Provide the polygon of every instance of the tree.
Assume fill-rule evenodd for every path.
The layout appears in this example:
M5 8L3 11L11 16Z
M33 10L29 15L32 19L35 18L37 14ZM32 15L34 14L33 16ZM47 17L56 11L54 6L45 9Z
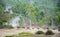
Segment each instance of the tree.
M1 25L5 22L6 22L11 19L11 15L10 14L6 12L5 14L4 9L4 8L1 4L0 7L0 25Z
M56 13L55 20L55 25L59 26L60 24L60 0L58 0L57 5Z
M4 9L0 4L0 24L2 24L1 16L2 16Z

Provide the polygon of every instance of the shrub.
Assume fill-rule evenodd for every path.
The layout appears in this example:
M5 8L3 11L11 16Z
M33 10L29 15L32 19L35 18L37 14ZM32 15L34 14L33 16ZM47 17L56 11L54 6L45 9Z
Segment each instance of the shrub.
M36 32L36 34L43 34L44 32L39 30L39 31Z
M46 35L53 35L54 34L52 30L47 30Z

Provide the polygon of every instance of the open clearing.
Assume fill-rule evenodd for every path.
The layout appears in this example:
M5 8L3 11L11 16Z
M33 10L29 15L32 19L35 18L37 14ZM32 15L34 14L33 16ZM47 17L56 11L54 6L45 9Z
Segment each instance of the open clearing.
M17 34L23 32L29 32L34 34L36 31L41 30L45 32L46 32L47 29L41 29L43 28L37 29L38 28L32 29L26 29L20 28L18 29L0 29L0 37L3 37L7 35L12 35ZM60 31L56 30L51 30L55 33L60 33Z

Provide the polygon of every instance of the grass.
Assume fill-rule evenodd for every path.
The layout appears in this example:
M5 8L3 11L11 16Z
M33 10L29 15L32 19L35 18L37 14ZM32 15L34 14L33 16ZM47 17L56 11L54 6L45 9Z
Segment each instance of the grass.
M33 34L28 32L27 32L23 32L18 34L20 36L31 36Z
M6 36L4 37L28 37L32 36L32 33L27 32L23 32L16 35Z

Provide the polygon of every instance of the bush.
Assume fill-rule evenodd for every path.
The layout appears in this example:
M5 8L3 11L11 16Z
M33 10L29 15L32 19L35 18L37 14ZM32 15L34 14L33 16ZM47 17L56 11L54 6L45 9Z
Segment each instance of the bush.
M43 34L44 32L39 30L39 31L36 32L36 34Z
M54 34L52 30L47 30L46 35L53 35Z

